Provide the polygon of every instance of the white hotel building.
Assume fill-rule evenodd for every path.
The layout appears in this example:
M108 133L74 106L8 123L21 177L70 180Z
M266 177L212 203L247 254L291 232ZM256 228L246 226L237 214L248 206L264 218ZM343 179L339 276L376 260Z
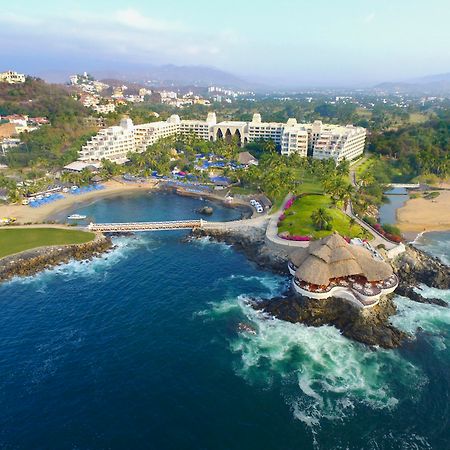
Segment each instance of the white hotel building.
M229 141L234 137L243 146L249 142L270 139L280 146L282 154L289 155L296 153L304 157L309 156L320 159L332 158L337 162L354 159L363 153L365 144L366 130L361 127L322 124L321 120L310 124L303 124L297 123L296 119L289 119L286 123L262 122L260 114L254 114L251 122L235 121L226 121L217 123L216 113L208 113L206 121L198 120L181 120L178 115L173 115L166 121L153 122L141 125L133 125L131 119L122 119L119 126L110 127L102 130L87 143L81 150L79 160L87 162L97 162L104 158L120 163L126 162L128 152L142 152L160 139L180 133L193 133L198 137L205 140L215 141L221 139Z

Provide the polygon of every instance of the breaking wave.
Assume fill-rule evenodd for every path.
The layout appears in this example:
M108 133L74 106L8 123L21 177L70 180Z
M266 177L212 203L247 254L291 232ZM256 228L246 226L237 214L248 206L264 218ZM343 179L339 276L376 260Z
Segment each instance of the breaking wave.
M78 277L96 278L103 281L108 275L108 270L120 261L126 258L136 249L143 246L152 251L152 242L148 237L138 236L131 238L127 237L113 238L114 248L109 252L101 255L90 260L73 260L63 264L47 269L32 276L24 277L14 277L5 284L13 284L11 283L24 284L37 283L36 289L42 290L49 279L54 276L69 277Z
M270 388L278 388L282 397L296 419L302 422L315 433L324 420L333 421L341 421L353 415L357 408L362 407L377 410L394 410L402 397L399 393L414 385L416 392L427 382L426 376L417 368L401 356L399 352L382 350L371 351L365 346L354 342L342 336L336 328L331 326L311 327L300 324L293 324L269 317L265 314L254 310L249 304L249 296L242 295L236 298L213 304L209 314L217 318L233 315L249 323L254 331L239 333L228 339L231 351L239 357L235 365L235 372L250 384L259 386L263 389Z

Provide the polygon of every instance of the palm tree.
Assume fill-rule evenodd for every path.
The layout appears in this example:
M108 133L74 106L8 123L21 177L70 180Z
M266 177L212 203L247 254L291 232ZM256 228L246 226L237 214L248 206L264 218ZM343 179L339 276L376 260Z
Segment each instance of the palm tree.
M341 191L339 193L339 200L343 202L344 206L344 210L346 210L349 204L352 200L355 194L355 190L353 186L351 184L347 184L347 185L342 187Z
M318 209L314 211L311 215L311 219L313 223L313 224L317 230L322 230L331 229L332 219L331 215L327 212L325 208L318 208Z
M350 217L349 222L350 230L356 223L356 221L354 217Z

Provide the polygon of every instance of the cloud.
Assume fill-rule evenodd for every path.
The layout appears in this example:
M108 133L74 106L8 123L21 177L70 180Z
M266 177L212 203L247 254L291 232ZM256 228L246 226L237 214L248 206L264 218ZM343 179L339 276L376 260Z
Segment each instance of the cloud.
M162 31L179 30L183 28L175 23L153 18L142 14L138 11L134 9L128 8L129 9L120 10L116 11L114 15L118 23L127 27L136 29L140 30L155 31Z
M373 12L372 12L363 18L363 22L367 24L373 22L376 17L376 14Z
M38 46L40 53L51 58L52 52L56 55L72 52L80 57L96 55L99 59L112 60L119 58L123 62L193 64L216 64L222 62L232 54L239 41L237 34L232 29L211 34L176 21L169 21L144 14L137 9L127 8L111 11L107 14L78 10L48 14L41 16L2 14L0 18L0 39L5 43L13 43L15 50L23 53L25 59L27 53L35 51L32 46ZM27 25L25 29L16 27L19 22Z
M0 22L9 25L19 25L36 26L41 24L41 21L38 19L33 17L16 14L8 12L2 12L0 16Z

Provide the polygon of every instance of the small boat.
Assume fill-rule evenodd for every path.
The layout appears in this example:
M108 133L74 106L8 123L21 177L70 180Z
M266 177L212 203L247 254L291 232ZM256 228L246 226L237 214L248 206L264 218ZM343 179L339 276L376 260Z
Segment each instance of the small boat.
M81 220L86 219L87 216L86 215L74 214L73 214L67 217L69 218L67 219L72 220Z

